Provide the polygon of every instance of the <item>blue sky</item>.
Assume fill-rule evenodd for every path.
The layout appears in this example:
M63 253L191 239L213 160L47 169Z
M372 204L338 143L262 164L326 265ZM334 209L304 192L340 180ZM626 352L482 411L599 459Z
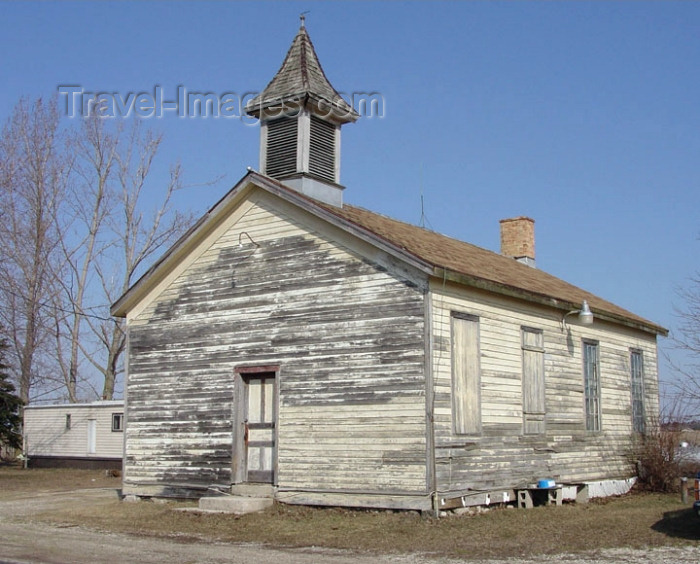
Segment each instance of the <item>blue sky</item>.
M0 50L3 54L0 119L6 120L20 96L54 95L60 85L79 85L87 91L150 92L158 84L171 99L179 86L213 93L261 91L277 70L299 26L298 14L308 10L306 25L326 74L338 91L379 91L385 102L384 118L364 118L343 129L341 178L347 202L416 224L421 218L421 192L429 225L436 231L498 251L499 219L526 214L536 220L537 266L673 330L676 324L673 307L681 303L675 292L700 265L700 3L690 2L118 2L0 2ZM167 164L180 159L190 187L178 194L177 206L203 212L244 175L247 166L258 167L258 129L237 119L181 118L170 114L147 121L166 135L157 172L165 185Z

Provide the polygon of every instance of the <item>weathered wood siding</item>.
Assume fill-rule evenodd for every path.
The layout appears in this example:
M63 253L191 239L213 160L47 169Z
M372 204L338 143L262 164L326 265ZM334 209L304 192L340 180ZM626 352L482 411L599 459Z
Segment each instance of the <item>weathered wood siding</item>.
M192 253L192 259L159 286L129 317L128 415L124 491L159 495L212 485L224 486L231 483L234 367L279 365L278 462L277 486L282 490L413 493L426 491L424 299L427 283L409 273L397 274L389 258L297 208L260 191L254 193Z
M552 310L485 293L436 282L431 288L433 340L435 435L437 489L443 492L464 492L481 489L514 487L532 482L539 478L553 478L566 482L623 478L634 474L628 458L632 444L630 349L642 350L644 359L644 388L647 416L658 413L657 350L655 337L598 320L591 326L579 325L574 317L567 323L568 331L563 331L559 316ZM481 390L481 432L477 434L456 434L452 403L451 311L478 317ZM602 432L596 433L585 432L582 338L599 342L602 418ZM521 334L524 327L541 330L544 355L545 414L542 434L535 432L542 429L529 414L524 414L524 403L537 408L537 395L525 400L522 380L523 362L538 362L531 352L540 349L538 338Z
M84 457L121 459L123 455L124 433L112 431L112 413L124 413L124 402L100 402L88 404L74 404L51 406L29 406L24 409L24 437L26 453L29 457ZM95 441L95 453L88 452L88 425L90 420L94 420L96 434ZM66 427L66 415L70 415L70 428Z

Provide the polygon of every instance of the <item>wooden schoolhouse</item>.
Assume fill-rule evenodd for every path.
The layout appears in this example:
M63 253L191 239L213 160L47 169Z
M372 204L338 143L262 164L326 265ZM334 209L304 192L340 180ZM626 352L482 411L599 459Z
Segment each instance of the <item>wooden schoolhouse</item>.
M666 329L535 267L533 219L521 217L501 221L501 252L494 252L345 203L345 191L340 182L340 129L359 117L327 80L303 22L281 67L264 91L247 105L247 112L261 121L260 171L249 171L111 307L113 315L126 318L128 330L123 493L139 496L199 497L214 492L255 492L288 503L429 510L514 500L518 491L546 478L564 486L572 497L588 484L590 495L627 490L635 477L631 448L658 410L657 339Z

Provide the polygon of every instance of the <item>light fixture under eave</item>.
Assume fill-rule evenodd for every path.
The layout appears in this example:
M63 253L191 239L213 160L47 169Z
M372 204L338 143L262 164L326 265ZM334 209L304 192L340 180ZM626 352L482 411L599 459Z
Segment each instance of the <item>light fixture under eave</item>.
M586 300L583 300L582 307L578 314L579 320L583 325L590 325L593 323L594 317L593 313L592 313Z
M577 310L573 310L569 312L564 315L561 321L563 331L567 328L566 323L566 318L570 315L578 314L579 321L583 325L591 325L594 320L594 316L587 302L587 300L583 300L581 309Z

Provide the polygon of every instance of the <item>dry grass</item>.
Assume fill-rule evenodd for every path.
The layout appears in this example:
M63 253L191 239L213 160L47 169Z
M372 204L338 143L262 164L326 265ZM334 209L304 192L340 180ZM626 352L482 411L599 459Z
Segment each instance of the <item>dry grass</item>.
M99 507L74 508L43 517L64 525L87 525L105 530L136 534L175 537L185 540L207 539L231 542L250 542L289 547L315 546L381 553L404 553L415 552L465 558L497 558L578 552L617 547L637 548L688 544L700 540L700 523L689 508L680 505L674 496L654 494L638 494L600 503L535 508L530 510L497 509L475 516L448 517L438 520L421 518L417 513L374 512L300 507L278 505L265 512L237 517L230 515L175 512L173 504L143 503L131 504L114 501Z
M2 463L0 467L0 500L12 498L34 492L65 491L84 488L101 487L120 487L120 479L107 476L104 471L92 470L57 469L24 469L16 463Z
M62 525L74 525L124 533L178 538L183 541L207 539L232 542L250 542L289 547L318 546L374 553L418 553L474 559L511 557L580 552L619 547L637 548L694 544L700 539L700 522L689 507L681 505L677 495L640 493L586 505L565 505L561 507L542 507L529 510L495 509L479 515L447 517L439 520L423 518L415 512L360 511L276 505L268 511L238 517L230 515L193 513L176 511L179 503L123 503L116 500L105 501L97 505L74 505L40 516L43 520ZM35 477L44 488L50 484L52 471L29 471L29 479L20 479L15 473L0 468L0 493L10 483L26 492ZM68 471L56 471L61 486L79 481L78 476L69 479ZM81 476L87 481L77 487L100 485L103 479L88 474ZM104 478L114 488L116 479Z

